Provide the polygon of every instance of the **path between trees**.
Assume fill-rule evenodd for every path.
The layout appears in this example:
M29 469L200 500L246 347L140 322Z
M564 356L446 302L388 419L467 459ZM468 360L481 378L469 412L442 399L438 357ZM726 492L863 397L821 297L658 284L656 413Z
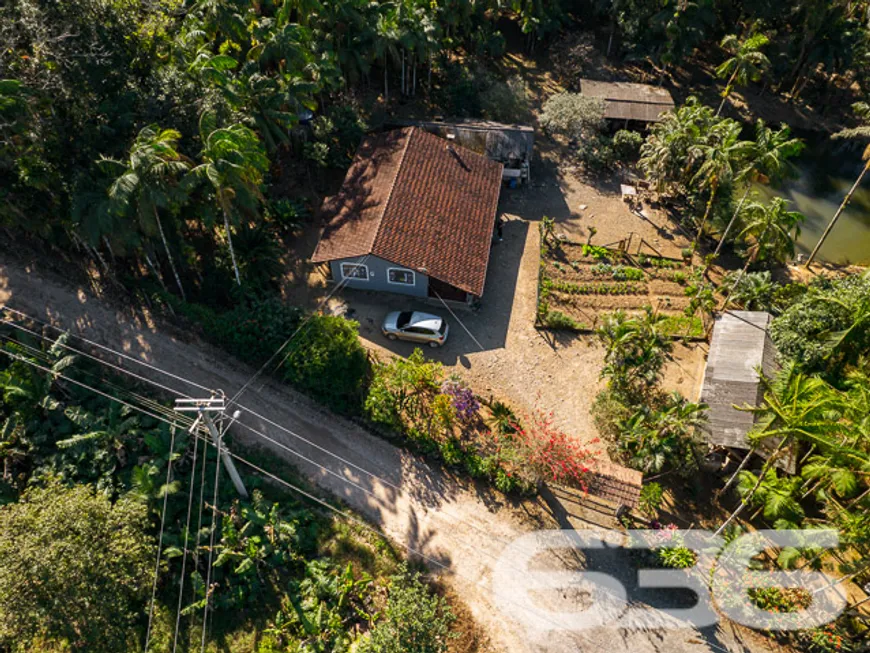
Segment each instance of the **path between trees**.
M402 545L420 551L440 564L429 563L464 600L491 640L491 649L513 653L677 652L772 650L770 643L729 623L710 629L628 630L619 626L622 604L615 604L612 625L575 632L530 633L499 611L492 598L491 581L494 562L509 542L536 528L586 528L607 526L609 518L590 502L581 502L562 492L547 493L547 497L512 505L498 495L475 489L363 430L360 426L323 410L285 386L269 381L255 383L240 400L243 405L387 481L375 479L270 425L245 413L241 420L324 467L308 463L240 428L233 433L235 440L266 448L270 454L292 463L315 484L339 498ZM0 306L7 305L210 388L219 388L232 395L254 371L212 347L161 324L147 315L114 308L83 287L74 287L31 268L0 261ZM196 397L197 389L144 368L134 371ZM599 570L618 572L619 559L612 557L598 561ZM573 558L559 561L559 565L574 564Z

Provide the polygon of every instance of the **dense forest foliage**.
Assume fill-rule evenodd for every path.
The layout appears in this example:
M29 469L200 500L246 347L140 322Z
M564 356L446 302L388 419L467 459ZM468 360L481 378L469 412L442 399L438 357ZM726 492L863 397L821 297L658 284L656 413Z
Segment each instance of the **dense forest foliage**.
M143 413L140 388L71 352L66 339L38 338L3 327L0 364L0 427L3 464L0 494L0 651L86 651L96 652L198 650L204 641L208 650L304 651L347 650L355 641L360 652L383 653L394 651L445 652L453 635L453 612L417 574L407 569L385 541L345 520L330 518L240 467L252 498L241 500L230 483L215 483L218 461L213 447L198 433L167 424L171 410L152 400ZM206 603L210 612L207 626L202 623Z
M504 74L503 56L512 52L539 61L572 91L586 60L550 66L549 47L589 32L612 62L640 69L665 85L679 84L687 100L647 134L605 134L599 108L564 93L543 102L538 117L546 132L566 138L587 168L598 173L634 161L666 202L676 204L697 245L730 246L746 263L716 291L703 270L687 286L696 308L726 305L770 311L784 371L766 382L756 439L779 437L777 455L796 442L806 457L799 476L785 477L769 464L733 477L734 514L776 527L836 525L844 534L837 562L843 574L864 582L870 534L868 391L870 292L866 275L788 285L773 280L769 269L791 260L802 217L781 200L760 201L751 189L785 176L802 146L785 124L737 122L725 107L737 91L806 105L848 127L837 136L863 147L870 135L870 3L865 0L693 0L420 0L378 1L245 0L11 0L0 5L0 225L9 241L20 239L83 265L103 280L196 324L206 339L255 363L266 361L305 316L274 298L287 263L284 241L311 220L320 198L347 166L363 134L395 113L532 121L525 80ZM261 651L371 650L444 651L450 640L451 611L379 542L360 544L359 535L263 485L248 502L237 501L224 483L216 527L186 522L187 489L200 494L218 463L204 443L161 422L95 396L68 379L96 383L101 373L54 345L5 332L0 371L3 476L0 497L0 650L140 650L151 629L147 620L159 515L168 507L152 634L153 650L166 650L176 635L196 648L206 596L217 613L215 633L226 640L241 623L227 616L246 614ZM418 356L405 363L371 364L347 320L317 316L283 362L281 377L337 411L360 415L400 433L449 464L510 491L555 475L541 463L517 481L513 458L533 460L541 441L556 442L568 459L578 455L546 419L526 418L523 426L508 406L496 402L474 418L509 443L494 451L457 446L455 432L473 393ZM594 407L600 429L615 440L623 462L653 474L696 470L698 449L692 435L705 407L660 390L661 374L671 347L653 313L638 317L616 314L600 329L608 387ZM184 538L216 537L215 587L206 588L204 543L184 568ZM58 585L64 578L28 576L38 558L69 572L76 586ZM781 566L819 565L819 551L784 551ZM83 613L73 601L58 607L57 594L99 596ZM96 569L83 554L100 537L105 564ZM806 650L828 651L824 633L806 633ZM835 625L837 637L854 634L847 619ZM115 379L112 393L126 397L134 390ZM694 99L716 83L721 97ZM793 609L781 596L771 603Z
M618 0L611 2L471 2L464 0L429 2L296 1L247 3L240 0L135 2L120 0L15 0L0 10L0 224L36 237L76 258L84 255L106 274L124 282L152 275L174 293L216 305L229 305L232 285L262 286L278 275L275 233L298 226L312 208L310 189L288 186L285 178L295 170L317 179L324 169L345 167L370 119L381 120L397 98L425 97L426 105L442 114L505 117L519 88L510 80L499 82L496 63L514 36L526 35L513 45L547 58L541 45L580 30L597 31L612 56L638 62L662 74L679 66L693 67L698 48L722 52L715 59L728 93L736 85L754 83L794 99L800 96L826 105L830 94L853 83L867 89L868 2L807 0L743 4L714 0Z

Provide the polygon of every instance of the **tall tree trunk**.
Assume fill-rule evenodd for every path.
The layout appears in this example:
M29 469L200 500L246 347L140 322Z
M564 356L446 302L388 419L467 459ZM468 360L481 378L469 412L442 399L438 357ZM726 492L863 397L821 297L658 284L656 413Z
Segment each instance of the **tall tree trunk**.
M724 89L722 99L715 115L717 117L719 116L730 93L732 89L732 85L736 77L738 68L735 68L726 85L726 88Z
M401 84L401 92L403 96L406 95L406 89L405 66L405 50L403 47L402 51Z
M186 295L184 290L173 258L162 225L156 205L154 208L154 215L162 242L172 271L183 300L186 301Z
M742 197L717 246L714 253L717 257L738 216L741 209L747 198L751 188L748 184L746 190Z
M416 55L412 60L413 81L412 86L412 96L416 96Z
M163 290L168 293L168 289L162 277L156 267L147 251L145 251L144 254L147 266L151 271L157 279Z
M694 253L703 234L703 231L707 223L718 188L718 177L716 180L711 183L711 194L701 223L699 227L698 232L692 246L692 252Z
M870 159L868 159L855 182L849 191L835 214L827 226L820 239L814 248L804 267L809 268L819 250L827 238L832 229L851 200L852 196L861 183L865 175L870 169Z
M238 287L241 286L240 274L233 246L228 212L224 208L223 212L228 243L232 263Z
M719 536L722 532L746 507L763 482L764 478L778 456L788 439L788 437L784 437L778 446L771 454L759 474L758 480L750 492L742 499L740 504L728 518L717 530L713 536Z
M745 468L755 451L753 447L746 454L736 470L725 485L718 492L719 495L724 495L735 481L741 471Z

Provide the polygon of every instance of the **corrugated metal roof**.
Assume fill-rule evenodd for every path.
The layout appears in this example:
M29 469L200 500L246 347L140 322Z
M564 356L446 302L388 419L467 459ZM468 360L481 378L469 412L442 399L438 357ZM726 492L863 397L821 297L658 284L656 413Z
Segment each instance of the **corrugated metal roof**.
M730 311L716 318L701 393L701 401L709 405L708 420L700 429L706 441L712 444L747 450L751 448L746 436L754 424L756 416L751 412L739 410L734 406L759 406L763 399L763 392L758 373L759 368L768 376L772 376L777 370L775 347L769 335L768 330L772 317L769 313L750 311ZM794 451L787 457L781 458L777 465L793 473L795 468Z
M581 93L586 96L598 98L605 101L605 118L616 120L634 120L644 122L657 122L661 120L661 114L673 108L674 102L669 92L665 89L643 84L624 82L601 82L592 80L580 79L580 85Z

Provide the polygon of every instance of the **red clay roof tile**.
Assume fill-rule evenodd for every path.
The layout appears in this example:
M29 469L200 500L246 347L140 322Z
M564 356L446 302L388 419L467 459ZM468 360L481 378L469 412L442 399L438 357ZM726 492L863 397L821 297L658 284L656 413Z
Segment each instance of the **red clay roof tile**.
M338 194L324 202L322 209L329 221L312 258L315 263L370 254L414 270L425 269L427 275L478 296L483 292L502 176L502 164L414 127L385 132L366 138L361 145Z

